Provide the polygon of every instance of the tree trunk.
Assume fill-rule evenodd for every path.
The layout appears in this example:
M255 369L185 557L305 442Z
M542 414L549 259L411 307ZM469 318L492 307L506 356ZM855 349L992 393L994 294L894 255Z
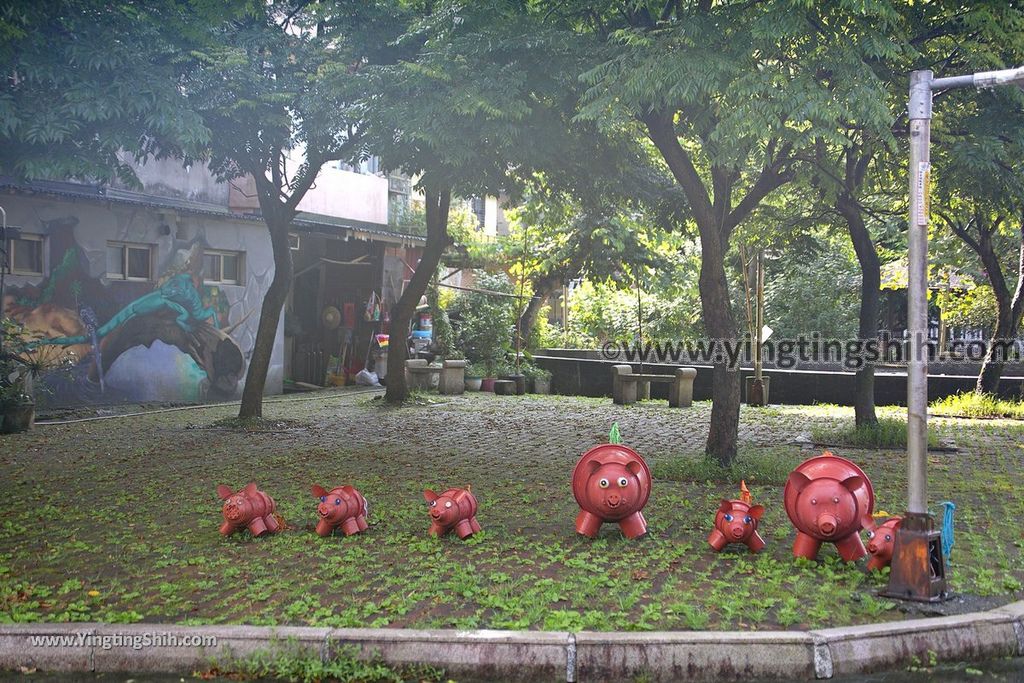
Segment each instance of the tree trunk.
M447 227L451 193L450 188L425 181L427 239L422 256L409 283L391 310L390 337L387 370L387 385L385 400L390 403L400 403L406 400L409 392L405 374L405 362L409 356L407 338L411 321L417 304L426 291L430 279L436 272L442 255L449 243Z
M858 203L849 194L843 193L837 198L836 208L846 221L848 233L856 253L861 270L862 282L858 337L862 344L878 339L878 321L880 302L880 264L876 249L865 223ZM856 426L877 423L874 394L874 363L867 362L856 372L854 397L855 421Z
M539 278L533 287L534 291L518 322L517 329L519 336L519 348L526 349L540 311L560 282L560 277L550 275Z
M700 229L702 249L699 289L705 326L710 339L737 343L737 335L724 265L724 253L717 231L709 231L698 225ZM712 381L712 407L709 431L706 446L706 453L716 459L722 467L732 466L737 454L740 399L740 374L737 368L729 368L724 361L714 363Z
M291 221L278 215L276 211L263 211L270 234L275 268L272 281L264 297L256 336L247 372L238 418L257 418L262 416L262 404L266 381L281 314L291 286L293 271L293 265L288 236L288 231Z
M1019 319L1016 326L1013 324L1009 301L999 300L997 308L997 318L993 336L989 343L976 384L976 393L996 394L998 391L1004 366L1005 355L996 352L997 345L1012 343L1014 336L1013 332L1019 324Z

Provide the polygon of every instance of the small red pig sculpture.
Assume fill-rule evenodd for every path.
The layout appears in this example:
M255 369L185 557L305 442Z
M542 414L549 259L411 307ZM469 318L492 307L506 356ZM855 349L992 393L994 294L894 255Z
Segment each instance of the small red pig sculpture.
M746 487L745 482L741 482L741 498L730 500L723 499L715 517L714 528L708 538L708 542L715 551L721 551L728 543L744 543L752 553L756 553L764 548L765 542L756 530L764 511L763 505L751 505L752 501L750 494Z
M424 490L424 497L428 504L431 523L429 530L430 534L437 537L443 536L453 529L461 540L482 529L475 516L478 509L477 500L468 488L465 489L452 488L439 495L430 489Z
M312 494L320 501L317 508L320 519L316 528L316 533L321 536L329 536L339 527L347 537L367 529L368 503L359 491L353 487L348 485L335 488L329 491L318 485L314 485L311 490Z
M618 523L624 535L631 539L644 535L648 529L641 511L649 499L652 481L649 469L642 457L631 448L617 443L610 443L596 446L585 452L575 466L572 476L572 487L574 496L581 509L576 520L576 532L591 538L596 537L603 522Z
M277 504L271 497L258 489L256 482L252 482L234 494L227 485L218 485L217 490L218 495L224 502L222 510L224 521L220 528L220 533L225 536L247 528L253 536L260 536L266 533L274 533L281 528L275 513Z
M890 565L892 559L895 536L902 520L901 516L888 519L880 525L868 527L867 534L868 538L867 551L870 557L866 567L870 569L880 570Z
M823 541L834 543L840 556L845 561L854 561L864 556L866 552L858 532L863 528L865 519L870 519L874 502L873 490L870 482L862 470L854 463L825 451L822 455L803 462L790 474L784 490L784 501L786 512L798 532L793 548L793 556L815 559Z

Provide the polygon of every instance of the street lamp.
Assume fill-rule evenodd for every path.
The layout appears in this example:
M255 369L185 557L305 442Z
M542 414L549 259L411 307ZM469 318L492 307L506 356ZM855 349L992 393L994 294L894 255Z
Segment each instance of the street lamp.
M909 341L907 404L908 412L907 458L908 462L908 510L897 532L887 596L916 600L935 601L944 599L946 591L944 564L940 549L940 540L927 508L927 369L928 351L927 280L930 165L930 131L933 91L967 87L988 88L1010 85L1024 86L1024 67L936 79L930 69L911 73L909 105L910 167L910 193L908 255L908 321Z

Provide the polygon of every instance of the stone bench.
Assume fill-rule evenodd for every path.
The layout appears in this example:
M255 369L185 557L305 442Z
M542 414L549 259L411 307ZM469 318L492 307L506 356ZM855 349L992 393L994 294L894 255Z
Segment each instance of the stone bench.
M435 365L431 366L426 359L408 359L406 362L406 379L409 390L429 390L437 386L439 376L442 370L441 366Z
M458 395L464 393L465 389L465 371L466 361L459 359L457 360L444 360L440 374L439 385L439 393L449 395Z
M677 368L673 375L665 375L642 373L634 373L631 365L612 365L613 385L613 401L617 404L626 405L634 403L640 398L649 398L650 382L669 384L669 407L688 407L692 405L693 383L697 373L695 368L683 367Z

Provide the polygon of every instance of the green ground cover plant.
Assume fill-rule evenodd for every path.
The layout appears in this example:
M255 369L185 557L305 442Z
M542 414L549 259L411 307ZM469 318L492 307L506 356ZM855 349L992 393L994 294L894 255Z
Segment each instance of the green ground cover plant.
M617 407L609 399L550 396L503 397L478 393L420 401L394 408L345 389L269 402L257 430L222 419L233 415L233 406L49 426L0 441L0 622L62 621L220 623L373 627L635 630L813 628L908 618L898 603L876 596L888 576L840 560L828 545L817 562L795 561L790 553L794 534L780 502L788 469L818 452L791 444L800 433L852 421L852 409L833 406L742 408L740 457L729 471L708 463L702 452L711 407L706 401L679 411L658 400ZM1021 597L1024 568L1019 520L1024 517L1021 423L1005 420L935 419L930 424L938 437L956 435L961 450L929 454L931 501L956 501L956 542L948 578L970 605L992 606ZM595 541L576 535L570 475L577 458L590 446L606 440L612 422L618 422L624 442L644 455L655 474L646 537L628 542L616 527L605 525ZM269 537L221 536L217 484L241 487L252 479L276 499L287 528ZM757 556L738 546L714 554L706 541L719 500L737 496L741 478L766 510L760 529L769 546ZM430 538L422 491L470 484L479 501L482 532L466 540ZM354 537L317 537L313 485L353 484L370 500L370 530ZM875 487L876 509L898 514L905 507L905 463L902 449L835 448L867 471ZM901 410L882 408L881 417L898 420Z

